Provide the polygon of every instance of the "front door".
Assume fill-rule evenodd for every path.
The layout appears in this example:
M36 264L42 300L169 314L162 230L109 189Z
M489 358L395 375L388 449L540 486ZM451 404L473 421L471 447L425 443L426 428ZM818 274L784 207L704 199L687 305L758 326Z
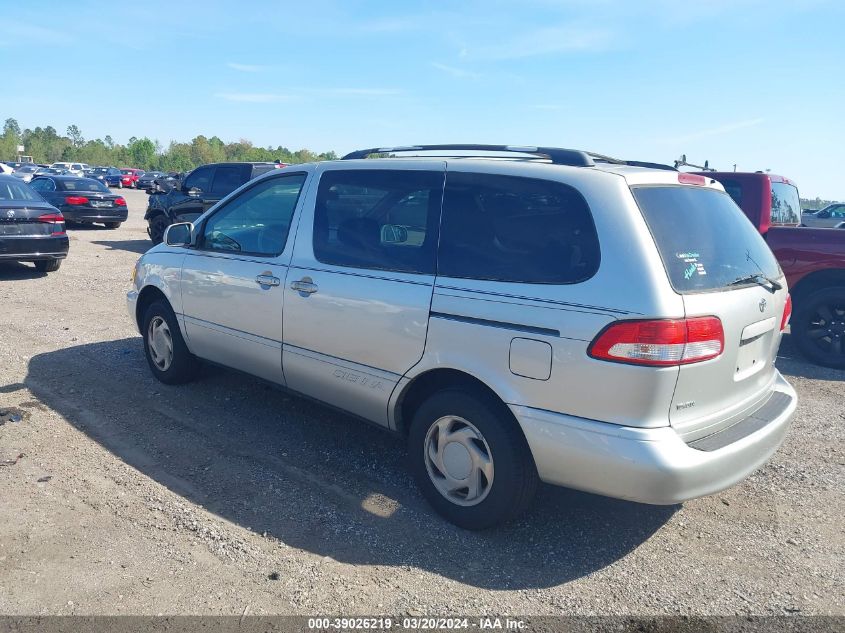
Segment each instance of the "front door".
M411 161L390 169L368 169L364 161L357 165L335 165L318 168L319 186L312 186L300 220L296 244L285 290L283 363L288 387L387 426L387 402L396 383L423 355L435 271L437 240L445 167L441 162Z
M292 248L288 238L295 211L307 180L307 174L293 172L260 181L227 202L199 225L196 247L189 249L182 270L182 297L185 328L190 349L200 357L253 374L284 385L281 361L283 287Z

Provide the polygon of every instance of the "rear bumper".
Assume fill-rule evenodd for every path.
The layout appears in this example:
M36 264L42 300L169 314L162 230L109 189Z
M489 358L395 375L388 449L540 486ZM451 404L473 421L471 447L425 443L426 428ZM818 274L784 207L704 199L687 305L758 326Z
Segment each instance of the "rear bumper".
M97 222L125 222L128 217L128 210L124 207L117 208L87 209L69 209L63 208L62 213L67 221L92 223Z
M519 406L511 406L524 432L542 480L548 483L574 488L607 496L650 504L667 505L719 492L739 482L765 463L783 442L797 405L797 397L794 390L778 372L773 394L778 406L766 409L767 418L762 425L753 413L748 420L747 433L739 432L732 426L724 431L732 441L728 443L713 441L707 445L708 450L700 450L685 443L671 427L648 429L625 427Z
M69 247L68 236L24 237L10 237L0 238L0 260L25 261L32 261L56 259L62 259L67 256Z

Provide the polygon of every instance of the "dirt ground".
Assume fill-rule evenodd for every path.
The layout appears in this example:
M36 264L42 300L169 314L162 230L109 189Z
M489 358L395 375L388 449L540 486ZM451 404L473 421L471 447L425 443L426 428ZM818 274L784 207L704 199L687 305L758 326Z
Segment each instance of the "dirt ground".
M144 230L145 193L125 190L131 219L119 229L71 228L71 252L60 271L44 276L27 264L0 264L0 463L0 613L5 614L604 614L845 614L843 509L845 486L845 373L817 368L798 359L786 337L777 364L799 392L800 406L786 443L767 466L726 493L670 507L643 506L545 486L530 512L516 523L484 533L467 533L440 520L426 505L405 471L403 442L373 428L239 374L208 367L197 383L173 388L155 382L144 360L141 339L126 313L125 296L133 263L150 245Z

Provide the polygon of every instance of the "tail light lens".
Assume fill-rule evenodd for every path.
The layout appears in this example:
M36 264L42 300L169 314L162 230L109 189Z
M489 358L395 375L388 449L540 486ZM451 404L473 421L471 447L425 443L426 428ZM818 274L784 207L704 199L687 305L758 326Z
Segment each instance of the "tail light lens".
M117 206L125 206L127 205L126 200L122 197L118 197L113 203Z
M65 227L64 218L61 213L52 213L50 214L44 214L38 217L38 221L41 222L52 224L51 231L51 236L58 236L66 234Z
M73 205L83 205L89 203L89 198L82 196L67 196L65 199L66 204Z
M724 331L720 320L714 316L681 319L617 321L604 329L589 346L588 353L591 357L601 360L648 366L675 366L703 361L719 356L724 348Z
M780 331L784 331L790 320L792 312L792 302L791 295L787 295L780 327Z

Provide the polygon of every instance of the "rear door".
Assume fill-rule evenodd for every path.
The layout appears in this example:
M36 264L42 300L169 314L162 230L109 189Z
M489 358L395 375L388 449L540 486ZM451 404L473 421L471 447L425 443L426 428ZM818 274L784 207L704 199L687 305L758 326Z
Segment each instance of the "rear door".
M724 332L723 354L712 360L681 366L670 412L670 422L688 441L711 434L762 404L770 396L777 374L774 364L781 338L781 323L788 294L785 279L774 256L756 229L727 194L712 188L692 186L640 186L632 190L655 240L672 286L683 298L687 317L717 316L721 321Z
M410 161L389 168L370 169L364 160L361 164L320 166L320 182L303 211L285 291L284 338L284 369L288 387L387 426L387 401L397 381L423 356L435 273L438 231L445 170L444 162Z

